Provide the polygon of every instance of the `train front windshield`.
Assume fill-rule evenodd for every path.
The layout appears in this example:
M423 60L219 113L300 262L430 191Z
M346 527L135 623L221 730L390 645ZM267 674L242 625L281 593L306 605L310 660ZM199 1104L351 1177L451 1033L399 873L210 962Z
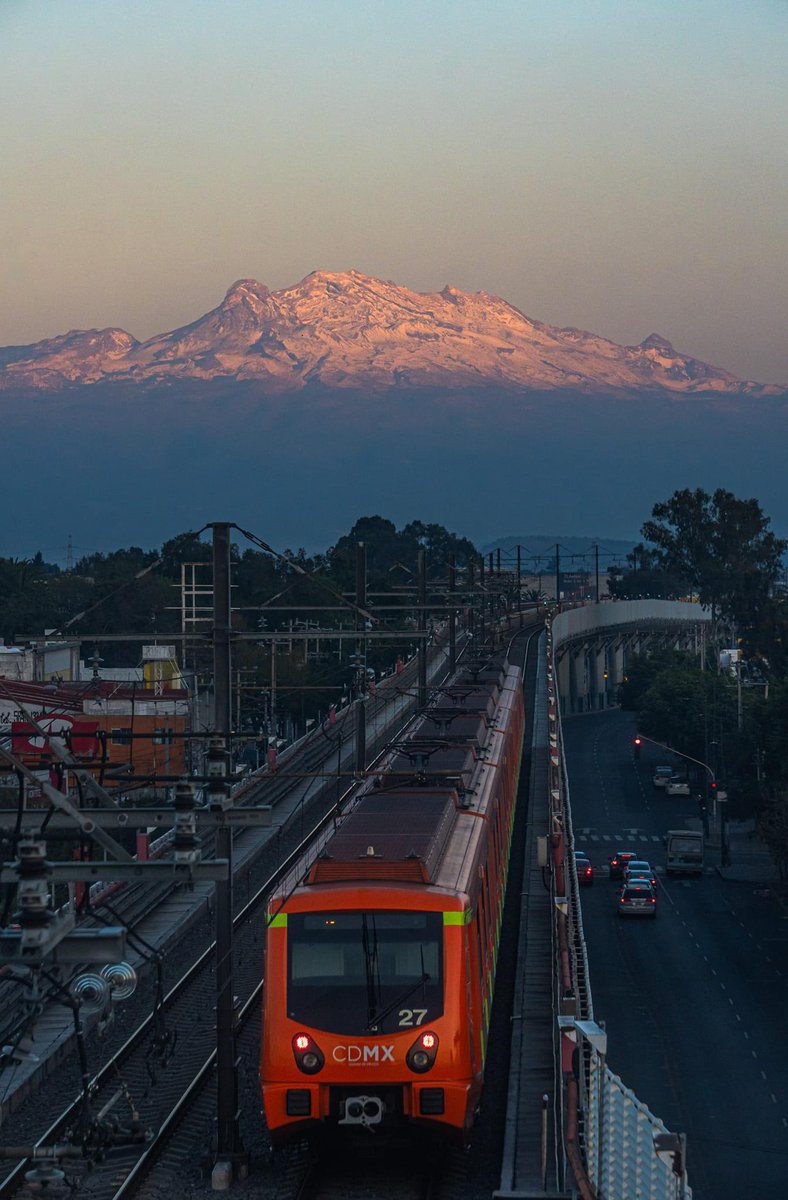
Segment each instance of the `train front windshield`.
M421 1026L439 1017L443 1011L443 914L431 912L378 912L288 913L288 984L287 1009L289 1018L310 1027L335 1033L372 1036Z

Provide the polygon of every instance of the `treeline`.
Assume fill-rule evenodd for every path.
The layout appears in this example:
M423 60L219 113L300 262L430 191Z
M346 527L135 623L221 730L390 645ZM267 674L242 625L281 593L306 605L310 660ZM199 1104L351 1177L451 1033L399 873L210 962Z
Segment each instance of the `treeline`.
M352 628L353 612L342 607L341 596L354 593L356 543L365 542L367 554L367 583L371 607L407 601L415 583L419 550L426 550L428 579L444 578L451 555L459 568L479 559L473 543L438 524L413 521L398 530L392 522L379 516L363 517L327 551L309 556L303 549L269 553L240 539L232 546L233 624L239 631L260 631L261 643L237 642L233 654L238 690L235 702L248 729L259 728L270 712L271 642L265 643L266 632L310 628L314 641L294 640L292 648L277 651L277 713L302 728L306 720L326 712L350 681L349 646L318 638L320 629ZM103 666L135 666L140 661L141 641L109 642L101 638L126 634L161 640L181 631L181 577L186 564L205 564L196 571L196 581L210 590L212 549L208 536L189 531L168 540L158 551L132 547L82 557L69 572L45 561L40 553L31 559L0 559L0 634L7 643L51 630L62 636L94 636ZM388 669L405 645L393 640L370 643L368 665L374 670ZM189 661L208 678L209 654L191 649ZM209 593L196 600L209 616L211 600ZM88 658L95 647L86 642L82 653Z
M627 567L611 580L611 592L618 597L694 598L711 609L713 619L704 664L698 656L667 649L633 660L621 689L621 705L637 713L639 731L709 765L729 795L730 817L755 816L783 872L788 876L788 600L784 583L784 557L788 543L773 534L757 500L741 500L721 488L713 493L685 489L653 507L651 518L642 525L643 540L628 557Z

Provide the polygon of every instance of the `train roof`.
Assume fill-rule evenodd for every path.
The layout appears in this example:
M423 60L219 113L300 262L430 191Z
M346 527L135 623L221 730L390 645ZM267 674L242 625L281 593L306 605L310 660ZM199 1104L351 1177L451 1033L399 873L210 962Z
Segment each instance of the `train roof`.
M500 664L468 678L459 677L450 689L444 688L410 737L394 745L386 772L377 777L373 789L362 795L336 828L307 874L307 884L344 883L369 881L461 886L470 848L476 844L481 833L479 816L487 812L514 689L520 686L520 670L512 667L505 676Z
M355 881L360 879L424 883L432 882L454 822L458 794L452 789L384 789L363 797L332 837L310 871L308 883Z

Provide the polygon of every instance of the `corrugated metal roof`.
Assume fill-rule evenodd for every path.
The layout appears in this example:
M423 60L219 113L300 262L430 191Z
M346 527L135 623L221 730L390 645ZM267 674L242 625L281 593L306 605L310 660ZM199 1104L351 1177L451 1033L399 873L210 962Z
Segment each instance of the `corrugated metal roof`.
M364 797L342 822L311 869L307 882L314 883L358 879L382 879L428 883L432 881L454 822L456 810L456 794L453 789L383 789Z

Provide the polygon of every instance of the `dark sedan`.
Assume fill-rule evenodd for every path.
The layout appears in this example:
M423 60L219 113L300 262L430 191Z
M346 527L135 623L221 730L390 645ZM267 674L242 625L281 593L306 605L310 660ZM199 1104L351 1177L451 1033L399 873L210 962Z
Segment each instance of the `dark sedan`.
M584 852L576 851L575 856L576 872L579 886L592 886L594 879L594 871L592 863Z
M629 861L639 858L635 852L619 851L609 858L609 873L611 879L623 879L625 869Z

